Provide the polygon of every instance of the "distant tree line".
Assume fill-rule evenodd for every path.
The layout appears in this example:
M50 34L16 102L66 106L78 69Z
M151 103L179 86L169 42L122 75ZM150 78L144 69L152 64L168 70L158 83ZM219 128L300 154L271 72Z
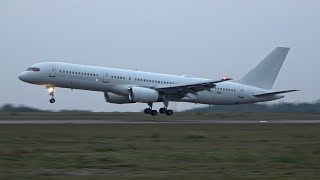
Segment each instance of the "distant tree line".
M6 104L4 105L0 108L0 112L19 113L17 112L53 112L55 111L44 110L36 109L38 108L33 108L25 106L15 106L10 104ZM92 111L75 110L61 110L58 112L90 112Z
M266 104L262 103L256 104L232 105L217 105L200 108L193 109L188 111L199 112L262 112L283 113L320 113L320 101L318 101L314 103L290 103L270 104Z
M285 113L320 113L320 100L314 103L291 103L269 104L263 104L265 103L257 104L232 105L217 105L200 108L196 108L191 110L187 110L187 112L243 112L262 112ZM25 106L16 106L9 104L5 104L7 105L3 105L0 109L0 112L8 112L12 113L23 112L54 112L52 111L46 110L42 110ZM90 112L92 111L74 110L61 110L58 112Z

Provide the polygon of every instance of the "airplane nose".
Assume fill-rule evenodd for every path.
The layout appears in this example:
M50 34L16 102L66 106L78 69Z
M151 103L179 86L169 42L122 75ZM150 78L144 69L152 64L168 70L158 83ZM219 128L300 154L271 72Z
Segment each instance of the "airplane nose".
M20 80L26 82L26 74L27 73L23 72L19 74L18 77Z

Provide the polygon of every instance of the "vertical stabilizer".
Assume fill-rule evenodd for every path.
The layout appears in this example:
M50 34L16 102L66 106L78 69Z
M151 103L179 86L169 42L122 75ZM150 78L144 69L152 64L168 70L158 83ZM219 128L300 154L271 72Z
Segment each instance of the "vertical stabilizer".
M285 47L277 47L268 55L253 69L246 74L243 78L239 80L239 83L253 86L265 89L272 89L274 83L282 66L285 59L289 51L289 48Z

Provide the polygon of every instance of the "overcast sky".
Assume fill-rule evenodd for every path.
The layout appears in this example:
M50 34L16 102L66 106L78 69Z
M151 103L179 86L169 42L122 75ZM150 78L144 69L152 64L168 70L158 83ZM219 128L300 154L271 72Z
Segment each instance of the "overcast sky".
M276 0L236 0L232 1L196 0L191 1L185 0L138 1L128 0L102 1L90 0L85 1L79 0L0 0L0 60L1 74L0 105L7 103L20 104L49 110L68 109L77 109L101 111L139 111L145 108L146 104L120 105L113 105L104 102L103 93L63 89L56 89L56 105L49 104L47 90L42 87L23 83L16 77L19 73L34 63L45 61L55 61L148 71L180 75L189 74L200 77L218 79L223 76L239 79L258 63L266 55L277 46L283 46L292 47L274 86L274 90L298 89L302 91L286 95L280 102L310 102L320 99L319 87L320 63L320 1ZM175 103L170 107L176 110L200 106L191 104ZM157 108L163 105L159 104Z

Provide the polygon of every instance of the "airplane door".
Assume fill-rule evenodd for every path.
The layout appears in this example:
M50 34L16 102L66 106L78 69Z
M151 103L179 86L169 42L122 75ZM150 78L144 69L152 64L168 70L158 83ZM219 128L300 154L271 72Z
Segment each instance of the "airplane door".
M55 65L50 65L49 76L50 77L56 77L56 69Z
M109 75L106 71L103 76L103 82L105 83L109 83Z
M240 89L239 96L239 98L244 98L244 89Z

